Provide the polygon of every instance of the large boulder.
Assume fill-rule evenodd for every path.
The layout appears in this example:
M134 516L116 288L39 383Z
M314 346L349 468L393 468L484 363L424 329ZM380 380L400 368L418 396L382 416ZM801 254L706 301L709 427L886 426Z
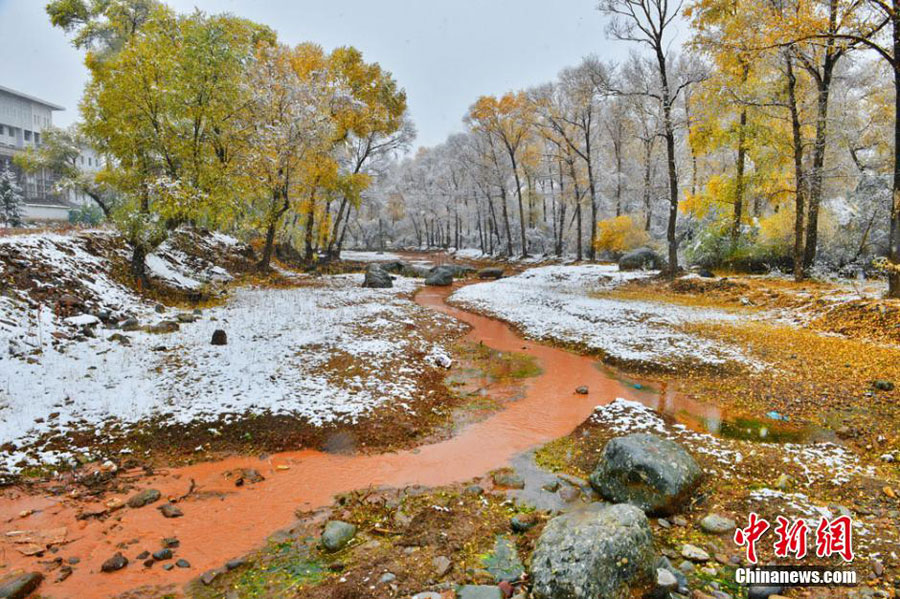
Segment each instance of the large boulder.
M627 253L620 258L618 263L619 269L623 271L648 269L653 270L658 270L664 268L666 264L665 260L656 252L650 248L646 247L642 247L631 251Z
M439 270L449 270L454 277L464 277L476 271L474 268L470 266L455 264L445 264L432 267L428 272L433 273Z
M636 507L624 504L612 505L593 503L582 510L571 512L553 519L547 524L538 540L532 559L533 599L623 599L635 591L649 590L655 583L657 558L654 550L652 534L647 517Z
M371 264L367 267L363 284L363 287L372 288L392 288L393 284L392 278L388 271L384 270L380 264Z
M441 266L432 270L425 280L425 284L431 286L448 286L453 284L454 270L449 267Z
M639 433L612 439L606 445L600 462L590 477L591 486L604 498L615 503L627 503L637 506L647 513L655 515L665 515L677 512L701 481L702 471L697 463L688 452L675 442L651 434Z
M378 263L378 265L384 271L395 274L403 274L411 269L410 265L403 261L395 260L393 261Z
M498 279L502 277L504 272L503 268L497 267L487 267L479 270L477 274L480 279Z

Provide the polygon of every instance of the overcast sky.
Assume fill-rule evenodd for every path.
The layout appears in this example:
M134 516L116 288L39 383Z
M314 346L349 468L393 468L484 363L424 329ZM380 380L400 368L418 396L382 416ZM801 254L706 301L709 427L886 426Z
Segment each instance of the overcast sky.
M442 142L447 135L462 129L461 119L470 104L481 94L498 94L551 80L561 68L576 64L582 56L593 53L604 59L627 56L629 45L605 39L603 16L595 10L596 0L168 0L170 5L183 12L197 7L208 12L231 12L274 27L284 42L314 41L329 49L345 44L358 47L368 61L376 61L392 73L408 94L411 115L419 131L417 145L433 145ZM65 126L78 118L77 103L87 76L80 53L69 47L65 34L51 27L43 9L46 0L0 0L0 84L67 107L67 111L54 115L54 123Z

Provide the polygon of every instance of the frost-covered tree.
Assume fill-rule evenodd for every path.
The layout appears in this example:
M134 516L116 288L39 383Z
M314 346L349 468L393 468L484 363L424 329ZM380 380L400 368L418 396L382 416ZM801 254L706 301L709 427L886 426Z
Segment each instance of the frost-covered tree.
M18 182L15 174L8 164L5 164L2 170L0 170L0 218L6 226L17 227L23 225L23 214L24 196Z

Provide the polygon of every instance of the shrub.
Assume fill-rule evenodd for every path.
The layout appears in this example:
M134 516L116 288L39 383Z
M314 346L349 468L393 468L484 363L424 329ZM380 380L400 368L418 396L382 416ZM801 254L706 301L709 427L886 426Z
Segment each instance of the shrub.
M648 234L633 216L624 215L598 222L598 230L595 243L595 249L601 252L607 252L616 256L648 244L650 238Z
M83 205L73 210L69 211L68 217L70 224L79 224L91 226L97 225L103 220L104 216L102 210L97 206L92 204L90 205Z

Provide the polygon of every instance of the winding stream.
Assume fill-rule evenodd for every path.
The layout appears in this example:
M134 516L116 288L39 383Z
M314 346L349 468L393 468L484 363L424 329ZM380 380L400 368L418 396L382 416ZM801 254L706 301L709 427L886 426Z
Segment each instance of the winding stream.
M259 547L269 534L292 524L297 508L307 510L329 505L336 494L373 485L405 486L415 484L436 486L470 479L508 464L513 455L569 433L592 413L595 406L623 396L657 406L661 399L653 392L635 389L597 367L597 360L522 338L505 323L451 306L445 302L452 288L424 287L416 296L416 302L470 324L466 338L497 350L523 352L535 357L543 372L525 382L524 396L486 419L470 425L450 439L410 450L376 455L338 455L306 450L274 454L264 460L246 455L181 467L141 480L141 488L152 487L173 498L186 492L193 478L198 490L180 505L185 517L165 520L153 505L140 509L122 509L106 520L75 520L81 503L45 497L21 496L0 498L0 515L4 532L17 529L44 530L67 526L69 541L56 555L49 553L43 558L26 558L7 542L0 543L0 564L27 570L44 570L35 561L74 557L81 558L71 577L54 584L55 572L51 572L39 591L47 598L104 599L144 585L174 585L178 587L207 570ZM189 560L192 568L164 571L159 564L147 570L135 560L124 569L111 575L99 572L102 563L119 549L130 559L145 549L157 550L163 537L176 537L181 541L175 555ZM263 483L236 488L222 473L237 468L256 468L267 478ZM578 385L588 385L590 395L574 394ZM23 510L37 510L27 518L18 517Z

